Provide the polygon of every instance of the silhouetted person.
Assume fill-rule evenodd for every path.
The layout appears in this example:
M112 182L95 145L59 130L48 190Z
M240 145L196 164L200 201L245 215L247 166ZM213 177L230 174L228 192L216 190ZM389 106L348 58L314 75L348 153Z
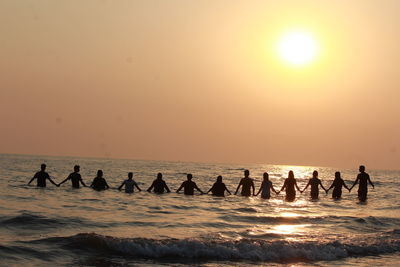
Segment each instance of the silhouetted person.
M307 184L301 193L305 191L308 187L309 186L311 186L311 191L310 195L312 199L318 199L319 195L319 186L321 186L324 191L327 192L327 191L322 184L320 179L318 177L318 172L316 171L313 172L313 177L310 179L309 180Z
M263 175L263 180L261 184L260 188L257 194L255 195L257 196L261 193L261 198L265 199L269 199L271 196L270 192L271 190L277 194L279 193L274 189L272 182L269 179L269 175L266 171Z
M95 190L100 191L104 190L109 189L109 186L106 181L103 177L103 172L102 170L98 170L97 175L92 182L93 183L89 186Z
M58 184L58 186L62 185L64 183L69 180L71 180L73 189L74 188L79 188L80 186L80 182L83 186L87 187L86 186L82 179L80 173L79 175L80 170L80 166L79 165L75 165L74 168L74 172L70 174L69 175L65 180Z
M285 179L284 184L279 192L284 190L285 188L286 192L286 200L289 201L294 201L296 196L296 193L295 188L299 191L301 192L297 184L296 178L295 180L293 171L289 171L288 178Z
M125 193L133 193L134 191L134 187L136 187L140 192L141 190L137 184L132 178L133 178L133 174L134 173L130 172L128 174L128 179L124 180L122 184L119 186L118 190L121 190L124 185L125 187Z
M227 189L226 185L222 182L222 176L218 176L216 181L211 188L207 193L207 194L211 191L213 196L223 197L225 196L224 193L226 191L230 194L232 193Z
M241 179L241 180L235 192L235 196L242 185L242 189L241 194L243 196L249 196L254 195L255 191L255 189L253 179L252 180L249 176L249 170L245 170L244 173L245 177ZM251 191L252 188L252 193Z
M162 174L160 173L157 174L157 179L154 180L152 184L147 190L149 193L154 187L154 193L160 194L164 193L165 189L169 194L170 190L165 182L162 178Z
M342 194L342 187L344 187L350 191L350 190L345 183L341 176L340 172L335 172L335 178L331 185L326 191L327 194L330 189L334 188L332 194L332 198L336 199L340 199Z
M176 192L179 193L179 192L183 187L184 191L184 194L187 195L194 195L194 189L198 190L201 194L204 194L204 192L203 192L197 187L196 183L192 181L192 174L187 174L187 180L183 182Z
M28 185L35 179L37 179L37 187L46 187L46 180L48 180L54 185L58 187L60 185L58 185L52 180L47 172L45 172L46 168L46 164L41 164L41 171L37 172L34 176L28 183Z
M359 183L358 196L359 200L362 201L366 201L367 197L368 189L368 182L374 189L374 185L370 179L369 174L368 175L365 171L365 166L360 166L359 169L360 172L357 177L354 183L350 189L350 192L354 186L358 183Z

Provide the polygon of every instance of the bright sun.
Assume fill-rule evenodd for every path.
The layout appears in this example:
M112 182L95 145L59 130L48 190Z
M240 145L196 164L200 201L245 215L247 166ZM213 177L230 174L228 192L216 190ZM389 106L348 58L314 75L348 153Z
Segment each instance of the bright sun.
M301 31L293 31L287 33L280 38L278 45L278 52L281 59L287 63L292 65L299 66L305 65L312 62L315 58L317 54L318 50L318 46L316 41L314 37L309 33Z

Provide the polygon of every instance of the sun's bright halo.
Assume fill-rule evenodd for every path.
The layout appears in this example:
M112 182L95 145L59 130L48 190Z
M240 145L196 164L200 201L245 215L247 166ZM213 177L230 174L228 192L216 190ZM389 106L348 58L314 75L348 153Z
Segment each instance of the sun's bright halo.
M318 46L316 41L312 34L305 31L301 31L297 30L288 32L282 36L278 43L278 53L280 57L284 62L297 66L301 66L312 62L315 58L317 54L318 50Z

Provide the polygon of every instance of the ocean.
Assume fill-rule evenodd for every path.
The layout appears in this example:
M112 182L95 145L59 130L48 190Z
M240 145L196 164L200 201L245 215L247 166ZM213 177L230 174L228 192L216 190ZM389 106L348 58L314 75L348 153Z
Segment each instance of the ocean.
M356 187L350 193L344 189L342 200L334 200L320 190L320 200L310 200L309 190L302 194L298 193L295 202L286 202L282 193L267 200L256 197L245 197L232 195L222 198L205 195L186 196L175 192L188 173L192 173L196 184L204 191L208 191L218 175L222 175L229 190L233 193L245 169L249 169L258 191L264 172L268 172L275 188L279 190L289 170L293 170L300 188L304 188L313 171L317 170L324 186L328 187L333 180L335 171L340 171L347 185L351 186L358 172L358 165L351 170L312 166L291 166L260 164L222 164L60 157L17 155L0 155L0 266L183 266L187 265L208 266L400 266L400 171L366 169L375 185L375 190L370 187L367 202L359 204ZM46 188L36 188L36 180L28 187L28 182L39 169L41 163L47 163L47 173L58 183L65 179L72 171L75 164L79 164L84 182L89 186L99 168L112 189L98 192L88 188L72 189L69 181L58 188L49 183ZM161 195L152 194L145 191L159 172L163 173L164 179L172 192ZM129 194L116 190L130 171L134 173L134 179L143 191Z

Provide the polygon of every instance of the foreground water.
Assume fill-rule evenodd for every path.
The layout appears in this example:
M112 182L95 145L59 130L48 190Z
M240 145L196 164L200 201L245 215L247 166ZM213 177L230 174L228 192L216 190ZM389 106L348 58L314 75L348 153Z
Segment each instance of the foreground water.
M142 192L127 194L114 190L96 192L88 188L72 189L69 182L58 188L50 184L44 189L25 185L44 161L47 165L49 173L58 184L72 171L73 165L80 164L83 180L89 185L98 169L102 169L110 187L117 188L130 171L134 171L134 178L142 189L147 189L158 172L162 172L171 190L175 191L188 173L193 173L194 180L203 191L209 190L217 175L222 175L228 188L234 191L245 169L249 169L257 187L261 184L262 172L267 171L276 188L280 188L289 170L293 170L298 181L300 188L304 187L313 170L318 170L324 186L331 185L335 169L319 167L302 167L254 164L242 165L166 162L53 157L9 155L0 155L0 266L137 266L165 265L240 266L253 265L266 266L337 266L346 265L369 266L374 265L397 266L400 259L400 184L398 171L368 170L376 189L370 189L368 203L358 203L356 187L350 194L344 189L342 200L336 201L321 192L319 201L310 200L307 193L299 194L295 202L285 202L282 194L268 200L252 197L231 196L220 198L204 195L186 196L174 193L159 195ZM356 170L340 170L348 186L352 184L357 173Z

